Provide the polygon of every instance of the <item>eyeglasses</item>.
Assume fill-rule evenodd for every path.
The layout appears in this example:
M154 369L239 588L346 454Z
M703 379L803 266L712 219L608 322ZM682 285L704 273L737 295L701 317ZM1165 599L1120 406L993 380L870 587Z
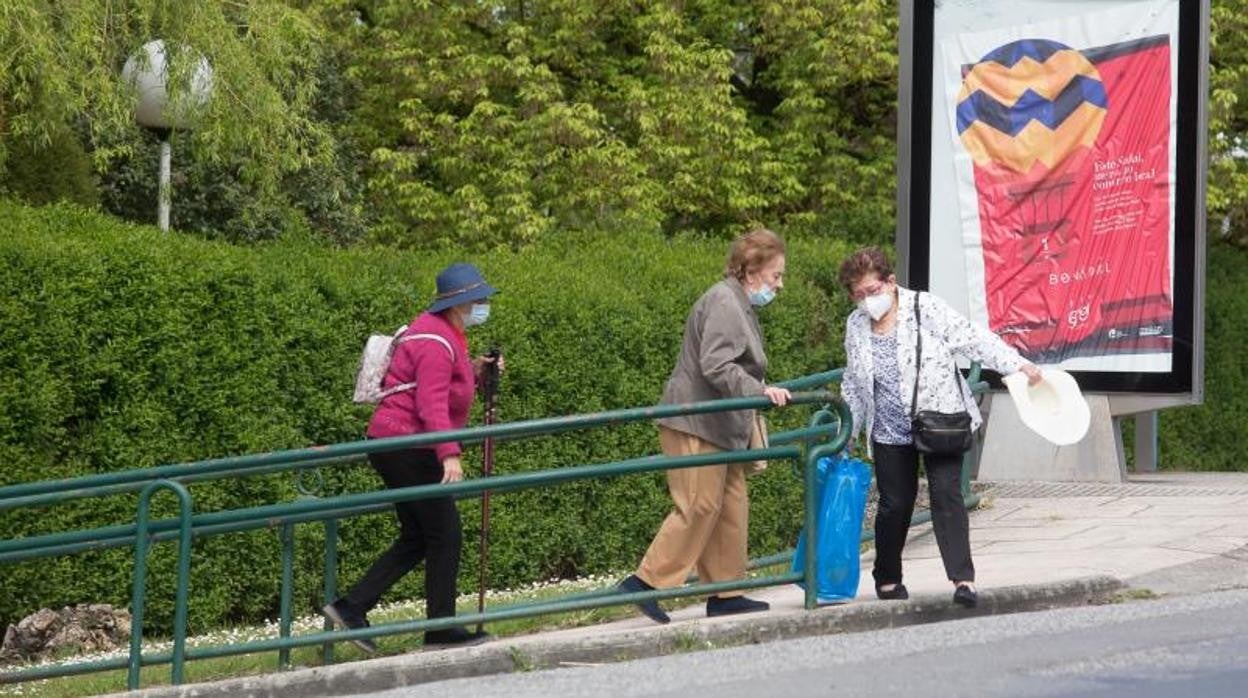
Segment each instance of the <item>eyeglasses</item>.
M856 302L860 301L867 297L879 294L887 282L878 279L873 285L860 289L851 293L851 299Z

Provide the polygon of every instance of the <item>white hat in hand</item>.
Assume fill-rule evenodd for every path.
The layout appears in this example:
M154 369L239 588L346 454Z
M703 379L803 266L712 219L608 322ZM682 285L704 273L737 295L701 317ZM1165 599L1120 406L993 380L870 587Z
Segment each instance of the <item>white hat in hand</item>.
M1077 443L1086 435L1090 425L1090 409L1073 377L1068 372L1052 369L1042 369L1043 380L1035 385L1029 385L1028 377L1020 371L1003 378L1022 421L1027 427L1054 444L1061 446Z

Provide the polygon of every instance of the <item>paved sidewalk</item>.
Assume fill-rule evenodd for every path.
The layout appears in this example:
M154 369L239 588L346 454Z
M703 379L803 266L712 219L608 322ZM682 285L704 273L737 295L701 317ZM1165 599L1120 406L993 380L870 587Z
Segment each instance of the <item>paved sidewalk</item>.
M979 509L971 513L971 541L977 575L977 588L983 591L996 588L1054 584L1103 576L1162 595L1248 586L1248 473L1166 473L1132 476L1130 483L1112 485L1091 483L1000 483L987 491ZM912 529L904 556L905 584L912 595L952 595L953 585L947 580L929 523ZM794 585L751 592L751 597L771 602L773 611L803 609L803 591ZM648 619L640 617L605 625L541 634L541 638L588 636L620 629L654 627ZM872 551L864 555L858 597L849 606L873 600ZM703 605L673 611L673 622L705 621ZM1194 565L1195 574L1180 574L1182 568Z
M952 586L945 577L929 524L914 529L905 554L905 582L913 597L907 602L876 602L870 575L870 554L865 556L858 600L809 612L802 609L802 592L793 586L763 590L750 594L773 604L769 613L707 620L702 604L674 611L671 625L659 626L641 617L600 625L504 639L474 648L405 655L213 684L143 691L148 696L232 695L268 696L341 695L472 675L621 660L693 649L837 632L849 632L944 620L974 614L1009 613L1106 601L1127 586L1165 596L1248 586L1248 474L1167 473L1134 476L1125 484L1003 483L986 492L981 508L971 514L971 536L981 600L980 607L970 612L951 605Z

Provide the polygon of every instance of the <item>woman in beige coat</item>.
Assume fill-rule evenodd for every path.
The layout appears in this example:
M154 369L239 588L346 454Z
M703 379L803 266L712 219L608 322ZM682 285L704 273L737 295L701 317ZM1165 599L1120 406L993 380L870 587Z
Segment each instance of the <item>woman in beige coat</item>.
M783 286L785 267L785 243L770 230L758 229L739 237L731 246L724 277L698 299L687 318L680 356L664 390L662 404L677 404L745 396L767 396L776 406L788 403L789 391L763 383L767 362L756 310L769 303ZM667 471L667 479L674 506L652 542L637 571L618 585L621 591L632 592L681 586L695 566L700 580L709 583L744 579L747 565L748 500L745 477L749 464L733 463ZM661 451L667 456L685 456L748 448L755 425L755 410L734 411L659 419ZM706 615L713 616L767 610L768 604L746 598L738 592L709 597ZM645 615L663 624L671 619L653 600L637 604Z

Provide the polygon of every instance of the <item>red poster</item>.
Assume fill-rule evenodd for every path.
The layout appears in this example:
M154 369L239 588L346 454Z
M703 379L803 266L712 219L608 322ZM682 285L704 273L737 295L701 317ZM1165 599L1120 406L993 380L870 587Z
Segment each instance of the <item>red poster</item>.
M1168 35L1078 50L1044 38L1010 42L965 68L956 112L959 137L973 161L989 326L1034 362L1057 363L1069 358L1127 353L1169 353L1172 333L1170 234L1171 51Z

